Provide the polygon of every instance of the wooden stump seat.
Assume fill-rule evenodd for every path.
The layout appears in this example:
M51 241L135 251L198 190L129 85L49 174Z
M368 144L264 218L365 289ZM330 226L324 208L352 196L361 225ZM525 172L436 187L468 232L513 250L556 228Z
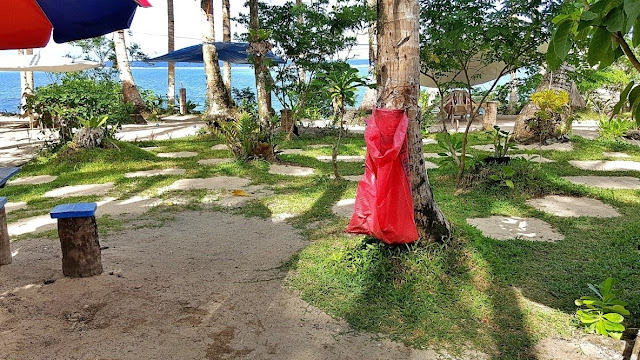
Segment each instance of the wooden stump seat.
M95 216L95 212L97 208L97 203L73 203L57 205L50 213L51 217L58 220L58 232L61 244L62 255L62 269L65 276L72 277L87 277L101 274L103 270L101 262L101 253Z
M7 202L7 197L0 197L0 266L10 264L12 261L12 256L11 252L8 232L7 227L6 215L5 206Z

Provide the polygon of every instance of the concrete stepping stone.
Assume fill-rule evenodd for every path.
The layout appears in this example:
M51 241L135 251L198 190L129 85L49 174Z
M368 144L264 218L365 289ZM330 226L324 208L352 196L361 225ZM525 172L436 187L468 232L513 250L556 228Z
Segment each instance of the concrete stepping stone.
M9 203L5 204L5 209L6 213L10 213L10 212L19 210L27 208L27 203L25 202L7 202Z
M532 155L526 154L509 154L508 156L512 158L519 158L526 159L533 162L550 163L555 162L555 160L553 160L543 157L538 154L530 154Z
M242 190L249 196L238 196L231 193L223 194L218 200L217 204L226 208L238 208L243 206L249 202L258 199L273 195L274 193L272 190L265 189L261 186L248 186Z
M474 149L482 151L493 152L495 151L494 145L492 144L486 144L484 145L476 145L470 146Z
M441 156L437 153L423 153L424 158L441 158Z
M562 178L574 184L583 185L599 188L612 189L640 189L640 179L633 177L604 176L603 176L570 176Z
M312 144L307 146L308 148L317 149L322 148L331 147L334 145L328 144Z
M531 199L525 203L537 209L559 217L575 217L586 216L599 218L618 217L620 215L615 208L596 199L554 195L550 195L543 198Z
M158 153L157 156L163 158L185 158L194 157L198 155L198 153L196 152L182 151L184 152L174 152L162 153Z
M269 169L269 173L278 175L301 176L309 176L314 174L314 169L312 168L298 166L288 165L271 164Z
M560 151L564 152L569 151L573 151L573 144L569 142L563 143L554 143L550 145L543 145L541 149L543 151ZM540 146L537 144L530 144L528 145L517 145L516 148L523 150L539 150Z
M500 240L519 239L531 241L548 242L563 240L564 236L553 229L551 225L539 219L533 218L524 218L504 216L492 216L488 218L475 218L467 219L467 222L481 231L484 236Z
M435 163L429 161L425 161L425 165L426 169L437 169L439 166Z
M55 229L57 223L57 219L52 219L50 215L46 213L46 215L32 217L21 219L15 222L8 224L7 228L10 236L16 236L25 234L30 233L35 233Z
M422 145L437 144L437 140L430 138L423 138L422 143L424 144Z
M574 166L581 169L585 170L600 171L640 171L640 162L616 160L616 161L597 160L581 161L576 160L572 160L568 162Z
M355 202L355 199L342 199L332 206L332 210L335 215L340 217L347 218L351 218L353 214Z
M146 147L140 148L146 151L151 151L149 152L156 151L163 148L163 147L156 146L154 147Z
M127 213L132 214L140 214L156 206L160 205L161 201L160 199L150 198L145 198L140 196L136 196L129 199L122 200L118 200L114 198L108 198L98 202L98 207L96 212L96 216L107 215L118 215Z
M185 173L186 169L170 168L168 169L161 169L142 171L126 173L124 177L130 178L141 177L162 176L177 175L181 175Z
M294 154L297 155L302 154L305 152L301 149L284 149L279 153L282 155L290 155Z
M605 157L616 158L629 158L632 156L628 154L623 152L603 152L603 156Z
M218 144L211 147L211 150L218 151L225 150L229 150L228 146L224 144Z
M249 184L250 180L244 178L229 176L216 176L216 177L192 179L181 179L168 186L158 189L158 193L161 194L168 191L179 190L192 190L196 189L213 190L230 190L241 189Z
M35 185L47 183L51 182L57 179L57 176L45 175L40 175L36 176L32 176L20 178L10 181L6 184L11 185Z
M358 155L338 155L337 157L337 161L350 162L364 162L365 158L364 156ZM332 156L317 156L316 159L323 162L331 162L332 158Z
M114 184L111 182L107 183L101 184L92 184L69 186L54 189L47 192L42 196L52 198L62 198L82 196L99 195L101 196L106 194L109 191L114 188Z
M212 166L219 165L225 163L231 162L235 159L231 158L213 158L211 159L203 159L198 161L199 166L200 165L207 166Z

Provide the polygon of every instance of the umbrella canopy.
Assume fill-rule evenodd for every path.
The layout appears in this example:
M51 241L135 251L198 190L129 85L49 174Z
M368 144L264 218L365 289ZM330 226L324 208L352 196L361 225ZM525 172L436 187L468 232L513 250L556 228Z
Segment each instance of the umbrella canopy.
M56 72L68 72L84 70L98 67L101 65L96 62L80 60L64 57L42 56L38 53L33 55L13 55L0 57L0 71L33 71Z
M501 77L501 72L506 66L504 62L497 62L485 64L479 59L472 59L469 65L469 69L470 85L473 86L485 83ZM457 82L466 83L466 75L462 72L449 72L436 77L439 83L443 83L455 81ZM420 85L425 87L436 88L438 87L434 80L424 74L421 74L420 81Z
M214 42L216 49L219 61L226 61L237 64L249 64L249 55L247 52L247 48L249 47L249 43L239 42ZM171 52L161 56L147 60L147 62L182 62L203 63L202 43ZM270 51L267 53L266 58L278 63L284 63L284 61Z
M55 42L59 43L95 37L129 27L132 21L138 4L145 6L150 6L146 0L13 0L3 2L0 6L0 50L36 48L44 47L48 43L53 27L53 37Z

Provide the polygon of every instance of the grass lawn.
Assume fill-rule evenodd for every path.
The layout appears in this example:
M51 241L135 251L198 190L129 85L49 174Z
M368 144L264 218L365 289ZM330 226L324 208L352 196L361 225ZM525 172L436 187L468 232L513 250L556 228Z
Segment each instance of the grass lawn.
M252 183L269 185L275 194L250 203L235 212L250 216L270 217L286 213L293 215L287 221L301 231L310 241L310 245L286 264L292 271L288 282L307 301L332 315L345 318L356 328L380 334L418 348L445 348L452 352L471 346L498 359L527 359L532 346L542 337L555 336L568 337L577 332L574 299L588 294L587 283L598 283L610 276L620 279L621 298L627 301L632 315L625 320L626 327L638 327L640 323L640 190L605 190L573 185L560 177L586 174L640 176L637 172L597 173L578 169L568 164L568 160L602 159L602 151L625 151L633 157L627 160L640 161L640 148L614 142L591 141L573 137L575 149L570 152L544 152L543 156L557 161L540 165L522 160L513 165L518 169L514 190L488 181L478 182L456 193L452 169L429 170L431 184L437 201L455 229L455 237L446 245L428 244L388 247L373 239L345 234L344 229L348 221L332 215L331 206L341 199L355 197L356 182L331 180L331 164L318 161L314 156L331 154L331 148L311 148L311 144L330 144L333 138L304 138L280 143L279 148L303 148L304 154L281 155L283 161L316 168L318 176L294 177L269 174L267 162L232 162L214 166L199 166L198 159L230 156L229 152L210 148L220 141L204 136L194 138L128 144L118 143L118 149L98 150L43 156L24 167L20 175L59 175L58 179L50 184L10 186L0 190L0 196L8 196L11 202L26 201L29 208L9 213L9 223L28 216L45 214L61 200L42 198L44 192L65 185L113 182L116 189L110 194L122 199L141 194L155 195L156 190L181 178L203 178L218 175L242 176L251 179ZM506 215L538 218L552 224L566 239L555 243L540 243L521 240L499 241L487 238L464 221L471 217L487 217L493 215ZM556 217L536 210L525 203L527 199L546 194L564 194L596 198L616 208L623 216L609 219ZM186 168L185 175L127 179L124 174L128 172L164 168ZM362 135L346 138L340 152L344 155L364 155ZM159 196L167 200L182 196L192 206L199 206L207 191L192 191L184 193L167 192ZM183 159L157 158L153 152L196 151L198 157ZM339 167L342 175L363 174L362 164L342 162ZM491 143L488 134L479 133L471 135L471 145ZM117 220L102 218L103 224L117 229ZM490 154L472 149L471 153L477 159ZM438 152L437 145L425 145L424 152ZM99 197L84 197L71 200L96 201ZM156 146L160 149L149 151L139 148Z

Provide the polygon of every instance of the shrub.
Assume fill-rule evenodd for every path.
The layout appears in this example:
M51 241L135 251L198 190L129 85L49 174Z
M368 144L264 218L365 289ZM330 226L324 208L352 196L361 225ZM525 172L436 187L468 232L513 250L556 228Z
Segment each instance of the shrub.
M582 324L586 326L589 332L620 339L625 328L622 324L624 317L631 314L625 307L627 303L618 299L619 291L614 291L613 287L618 281L612 278L607 278L604 282L597 286L592 284L588 284L589 289L597 296L584 296L579 299L575 300L575 304L580 308L576 311L576 315Z
M527 121L527 125L539 139L540 145L548 139L552 137L559 137L570 132L570 120L568 117L568 111L569 95L566 91L547 89L535 93L531 95L531 101L540 108L535 114L535 116Z

